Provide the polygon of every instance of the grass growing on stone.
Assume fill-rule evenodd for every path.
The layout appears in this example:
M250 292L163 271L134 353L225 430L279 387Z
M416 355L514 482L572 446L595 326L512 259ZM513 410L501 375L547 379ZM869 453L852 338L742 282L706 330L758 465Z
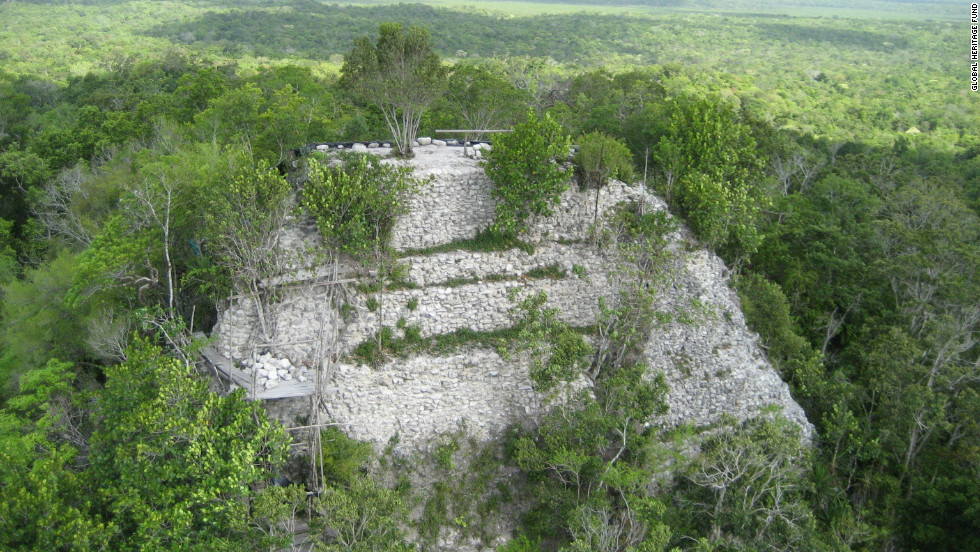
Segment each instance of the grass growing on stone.
M440 356L451 354L464 347L473 346L496 349L515 342L521 335L521 328L511 327L488 331L475 331L468 328L462 328L453 332L426 337L422 337L420 327L405 325L403 329L404 337L396 337L393 328L385 326L378 334L356 346L350 356L351 361L378 367L391 358L404 359L414 355L425 354ZM583 336L596 335L598 328L594 325L587 326L569 326L570 330Z
M484 282L493 282L516 281L524 279L559 279L566 278L568 274L556 264L535 268L519 275L513 275L496 273L490 274L480 277L476 276L451 278L441 282L430 284L430 287L441 287L452 288Z
M421 337L421 330L416 326L404 326L404 337L396 337L392 328L384 326L375 337L359 344L351 354L352 360L378 367L390 358L406 358L412 355L425 353L437 355L449 354L463 347L472 345L493 348L517 338L518 330L514 328L478 332L467 328L462 328L450 333L436 335L425 338Z
M442 436L442 442L434 449L433 460L440 478L431 485L432 493L425 498L422 514L416 522L416 526L425 543L436 543L443 528L450 528L464 537L478 538L484 545L489 545L496 535L489 523L492 518L498 515L502 505L513 500L513 494L501 469L505 464L503 450L497 442L481 444L471 437L467 437L465 425L460 430Z
M557 263L553 263L553 264L532 269L526 272L525 276L529 278L540 279L548 278L549 279L561 279L567 277L567 272L560 268Z
M399 257L420 256L458 251L483 252L489 252L504 251L516 248L526 252L530 255L534 253L534 246L527 242L522 241L512 234L496 232L487 230L478 232L474 238L457 240L448 243L426 248L410 249L399 253Z
M359 283L355 286L355 290L361 293L369 294L382 292L383 290L392 291L411 289L418 289L418 285L411 281L406 279L399 279L388 282L387 286L382 286L381 282L377 280Z

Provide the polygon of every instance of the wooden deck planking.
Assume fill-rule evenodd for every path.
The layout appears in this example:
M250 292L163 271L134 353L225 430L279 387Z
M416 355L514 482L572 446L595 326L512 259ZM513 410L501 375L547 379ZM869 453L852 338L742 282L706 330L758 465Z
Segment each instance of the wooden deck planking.
M316 390L313 382L300 382L296 380L285 381L281 380L278 385L270 389L253 389L253 381L251 375L236 367L232 361L220 355L213 345L209 344L201 348L201 355L208 363L214 367L222 378L246 390L246 396L248 400L257 399L268 400L309 396L315 394ZM203 333L198 333L194 336L201 339L206 339Z

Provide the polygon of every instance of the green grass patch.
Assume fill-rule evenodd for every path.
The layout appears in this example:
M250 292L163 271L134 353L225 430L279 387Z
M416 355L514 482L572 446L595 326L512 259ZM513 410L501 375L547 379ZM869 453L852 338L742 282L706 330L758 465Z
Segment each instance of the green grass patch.
M387 360L393 358L403 359L413 355L428 354L435 356L444 356L454 353L463 347L474 346L499 350L515 342L521 335L521 328L511 327L488 331L477 331L467 328L461 328L453 332L425 337L421 337L421 329L417 326L400 324L404 337L396 337L393 328L385 326L378 334L356 346L350 357L351 361L367 364L377 367L381 365ZM598 328L594 325L586 326L569 326L569 330L584 336L596 335Z
M478 232L474 238L457 240L448 243L426 248L411 249L398 253L399 257L420 256L459 251L484 252L506 251L512 249L519 249L529 254L534 254L534 246L527 242L522 241L512 234L497 232L487 230Z
M403 329L404 337L396 337L393 328L383 327L374 337L359 344L351 354L351 360L377 367L390 358L401 358L424 353L440 356L452 353L465 346L479 346L489 348L496 348L514 340L518 334L518 329L511 328L482 332L475 331L468 328L463 328L450 333L436 335L425 338L421 337L421 329L417 326L405 325Z
M542 279L546 278L551 279L561 279L567 277L567 272L560 268L557 263L553 263L553 264L529 270L525 274L526 278L538 279Z
M441 287L452 288L484 282L493 282L516 281L523 279L560 279L568 277L568 273L560 268L557 264L554 264L532 269L520 275L512 275L496 273L486 275L482 277L472 276L451 278L441 282L431 284L430 287Z
M361 293L368 294L380 292L382 288L380 281L370 281L368 282L360 282L355 285L355 290Z
M394 281L388 284L387 289L388 291L407 290L417 289L420 287L412 281L403 279L404 280L400 280Z

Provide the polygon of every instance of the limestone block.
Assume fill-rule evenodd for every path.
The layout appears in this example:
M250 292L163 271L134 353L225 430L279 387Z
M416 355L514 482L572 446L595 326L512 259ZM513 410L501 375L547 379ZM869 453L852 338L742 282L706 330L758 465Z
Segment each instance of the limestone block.
M420 137L417 139L417 143L421 146L423 146L430 145L433 141L431 137Z

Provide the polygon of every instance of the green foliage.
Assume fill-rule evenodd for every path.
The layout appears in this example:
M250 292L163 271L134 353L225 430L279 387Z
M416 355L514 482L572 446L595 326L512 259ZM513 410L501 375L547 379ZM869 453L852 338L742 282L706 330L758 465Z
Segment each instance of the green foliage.
M420 327L405 325L403 331L405 337L397 338L393 329L385 325L377 333L375 337L359 344L354 348L353 357L358 360L367 363L376 367L382 364L390 357L405 358L410 354L431 347L435 342L431 339L422 339Z
M678 229L677 221L665 211L661 210L642 212L640 206L634 203L618 205L610 222L615 234L615 238L621 249L625 251L630 258L637 260L635 255L640 253L640 249L646 249L658 252L666 246L668 236Z
M663 522L664 507L645 493L651 474L660 467L646 465L643 450L651 435L643 429L643 421L666 410L663 400L666 390L662 377L647 379L645 365L631 365L600 379L595 390L595 399L582 394L570 403L557 406L544 420L535 433L518 435L510 445L513 461L532 478L534 495L547 512L535 532L565 535L580 549L618 550L618 546L647 546L654 550L662 549L670 532Z
M980 512L976 511L980 498L980 485L975 477L977 469L975 465L970 467L963 466L961 475L941 477L931 481L924 480L918 481L913 494L903 508L904 531L909 541L921 547L927 547L932 550L952 551L973 549L980 545L980 537L977 532L980 527ZM963 462L968 459L962 457L954 457L953 462Z
M626 208L621 206L616 210L611 221L617 241L617 248L622 260L617 270L625 283L619 291L618 297L612 301L599 297L599 317L596 324L598 336L596 358L593 364L593 371L610 369L614 370L637 361L653 327L664 315L654 309L654 296L670 275L668 262L667 235L675 229L675 223L666 213L658 211L642 214L637 205Z
M241 548L259 544L263 536L247 526L254 485L268 478L285 463L289 441L281 427L272 423L260 404L245 402L243 390L223 398L207 391L207 383L194 375L192 367L162 355L160 350L141 342L129 351L127 362L106 369L106 386L99 398L91 441L89 477L94 488L98 489L96 510L112 527L110 547L117 550L156 549L177 549L189 543L201 550L227 546Z
M332 426L321 430L321 461L325 479L333 484L348 485L361 475L361 471L372 457L373 453L370 443L357 441L347 436L338 428Z
M376 297L372 296L366 300L366 307L369 311L373 313L377 311L379 307L379 302Z
M814 540L814 517L804 499L806 474L810 464L809 453L801 439L799 427L777 415L771 418L760 418L740 423L729 419L720 431L706 437L699 447L700 451L683 473L678 496L681 507L673 511L674 525L680 538L702 535L733 550L756 550L769 547L785 550L812 550L819 546Z
M518 235L526 230L527 219L532 215L545 216L550 215L552 206L558 202L562 193L568 189L568 177L562 165L569 155L570 139L559 124L546 115L541 119L532 111L528 111L526 119L517 125L512 133L504 134L495 139L493 150L487 153L483 166L487 174L495 184L491 193L498 201L493 229L504 234Z
M455 468L455 463L452 457L460 450L460 445L456 439L450 439L449 441L436 447L435 456L437 462L440 467L445 470L450 471Z
M252 503L252 515L251 524L259 530L264 536L262 545L278 549L289 547L292 543L297 532L301 529L301 525L307 512L307 493L305 487L298 485L291 485L284 487L275 485L267 487L258 493Z
M445 334L438 334L425 338L421 337L421 330L416 326L406 326L403 338L396 338L391 328L383 327L373 339L369 339L357 345L352 353L352 358L358 361L378 366L391 356L398 358L406 358L410 355L424 353L436 355L446 355L468 346L478 346L488 348L496 348L517 338L519 330L515 328L506 328L498 330L479 332L464 328Z
M750 128L731 105L719 99L689 99L675 104L668 134L657 144L656 159L677 183L676 192L668 187L665 191L672 202L683 214L697 236L711 247L721 247L735 258L742 258L755 252L763 238L758 231L759 212L769 204L758 183L766 158L758 149Z
M326 163L310 162L307 181L302 190L302 205L314 220L328 245L362 259L377 255L385 249L396 218L406 207L406 195L418 189L420 183L411 176L411 169L382 162L377 156L364 155L342 157L340 166L332 166Z
M556 263L528 270L525 274L525 277L539 279L543 278L554 279L560 279L565 278L568 274Z
M508 542L504 545L498 547L498 552L536 552L540 550L540 540L531 541L526 535L520 535L520 536Z
M812 385L819 376L822 369L822 360L819 355L799 333L795 319L791 315L789 302L778 285L768 281L758 274L746 274L739 277L735 282L747 324L761 335L767 349L768 358L776 366L784 380L793 383L804 398L811 392L806 388L808 383Z
M419 503L423 504L421 515L414 524L424 545L431 545L439 541L445 530L463 539L479 539L485 547L498 538L495 521L502 519L501 506L512 499L509 483L506 480L507 469L501 456L501 448L497 442L478 443L477 439L467 436L466 423L461 423L459 429L439 437L433 455L437 472L437 479L419 495Z
M558 309L545 307L548 296L545 290L523 298L510 312L515 319L517 332L516 350L521 351L530 351L532 358L530 369L530 377L538 391L545 392L551 390L560 383L575 380L587 366L592 349L585 341L582 335L574 330L559 318Z
M398 492L382 487L366 476L355 477L346 487L327 487L321 496L313 498L312 511L317 516L312 519L311 533L318 550L333 551L371 552L378 550L405 552L414 549L406 543L399 523L408 513L407 503ZM331 529L334 533L328 532L327 528Z
M72 426L78 421L70 419L76 408L72 403L72 364L51 360L44 366L28 373L21 379L20 394L11 398L0 414L0 547L6 550L88 550L107 546L105 529L100 520L89 515L87 508L89 502L83 480L74 468L77 450L63 438L79 428Z
M42 367L52 356L74 361L84 360L87 356L87 347L84 341L89 329L85 323L85 310L71 308L65 304L65 296L71 287L77 264L76 258L67 253L62 253L49 264L27 271L22 280L13 280L2 287L3 302L2 307L3 330L0 334L0 342L3 348L3 355L0 359L0 383L4 388L4 395L16 388L17 376L32 369Z
M279 245L280 232L290 211L290 186L282 175L262 161L254 161L247 153L229 151L227 172L220 172L204 181L196 190L195 204L201 216L200 229L208 244L209 256L230 275L231 288L237 293L248 293L258 289L263 282L280 276L287 266ZM210 293L218 297L225 296L224 290L216 289Z
M422 249L408 250L401 252L402 256L430 255L438 253L443 253L461 250L475 252L483 252L506 251L512 249L519 249L530 255L534 253L534 245L521 240L513 234L488 228L489 229L477 231L476 237L469 239L462 239Z
M628 148L622 141L600 132L594 132L582 136L578 139L579 149L574 158L574 162L582 177L582 181L585 187L598 188L602 186L610 179L615 179L629 183L633 177L633 166L632 155Z
M390 129L398 151L403 155L412 156L412 143L416 137L421 118L426 109L441 95L444 89L446 71L442 66L438 55L433 51L429 32L422 27L412 26L405 30L400 23L385 22L380 25L378 38L375 44L367 37L361 37L355 40L353 49L344 56L341 85L381 110Z
M454 118L446 128L456 128L480 130L487 129L502 129L515 124L524 114L529 98L528 92L520 89L505 76L488 67L467 63L458 63L452 67L448 82L444 103ZM482 139L487 137L478 132L463 137L471 139Z
M422 515L418 522L418 527L420 536L424 542L436 542L440 533L442 528L448 524L449 518L449 498L450 490L448 485L444 482L439 481L433 485L433 494L427 499L423 508Z
M414 311L418 308L419 301L417 297L414 297L408 301L406 305L409 311Z
M355 101L335 80L349 37L372 33L384 19L429 27L431 49L456 58L449 94L419 118L419 126L511 124L532 104L576 135L598 131L627 143L638 162L650 150L649 176L704 240L745 271L737 280L746 315L818 431L808 497L819 529L834 548L947 550L974 547L980 406L976 377L977 242L978 116L955 62L961 43L956 26L926 19L947 16L951 9L931 4L870 2L858 9L817 3L774 19L746 1L737 0L723 17L690 17L704 2L675 7L602 6L587 14L569 13L567 4L522 3L512 17L416 5L342 6L305 4L214 6L137 1L104 6L98 4L10 2L2 8L8 31L0 41L0 217L0 274L4 295L0 366L5 400L22 390L30 405L6 410L0 423L0 471L15 483L0 487L0 549L119 549L132 528L113 525L87 474L89 411L99 395L71 399L47 364L51 355L76 363L81 387L103 378L99 360L119 356L137 307L174 303L168 328L193 315L198 328L214 323L214 300L248 284L247 270L236 276L220 239L239 234L259 252L272 250L248 232L269 227L263 211L283 192L283 180L267 168L309 141L381 138L385 112ZM650 292L664 278L661 222L636 208L615 219L605 238L641 266L623 279L639 283L605 307L597 331L597 362L586 374L600 380L632 361L650 327L675 316L653 311ZM603 549L602 529L623 516L615 495L611 507L597 502L558 517L547 499L532 510L551 535L580 548ZM404 339L385 332L389 350L443 353L461 346L495 347L518 332L459 332L424 339L408 325ZM272 547L278 522L294 515L295 496L275 491L252 498L263 517L242 520ZM748 547L753 535L732 529L729 540L715 540L704 516L675 544L696 549ZM533 249L504 231L440 249ZM446 522L472 532L474 517L454 506L458 492L446 490ZM151 219L169 189L174 192L169 230ZM373 293L401 285L384 276ZM59 391L48 395L30 390L49 383ZM236 540L225 548L250 548ZM759 527L750 514L744 527Z

